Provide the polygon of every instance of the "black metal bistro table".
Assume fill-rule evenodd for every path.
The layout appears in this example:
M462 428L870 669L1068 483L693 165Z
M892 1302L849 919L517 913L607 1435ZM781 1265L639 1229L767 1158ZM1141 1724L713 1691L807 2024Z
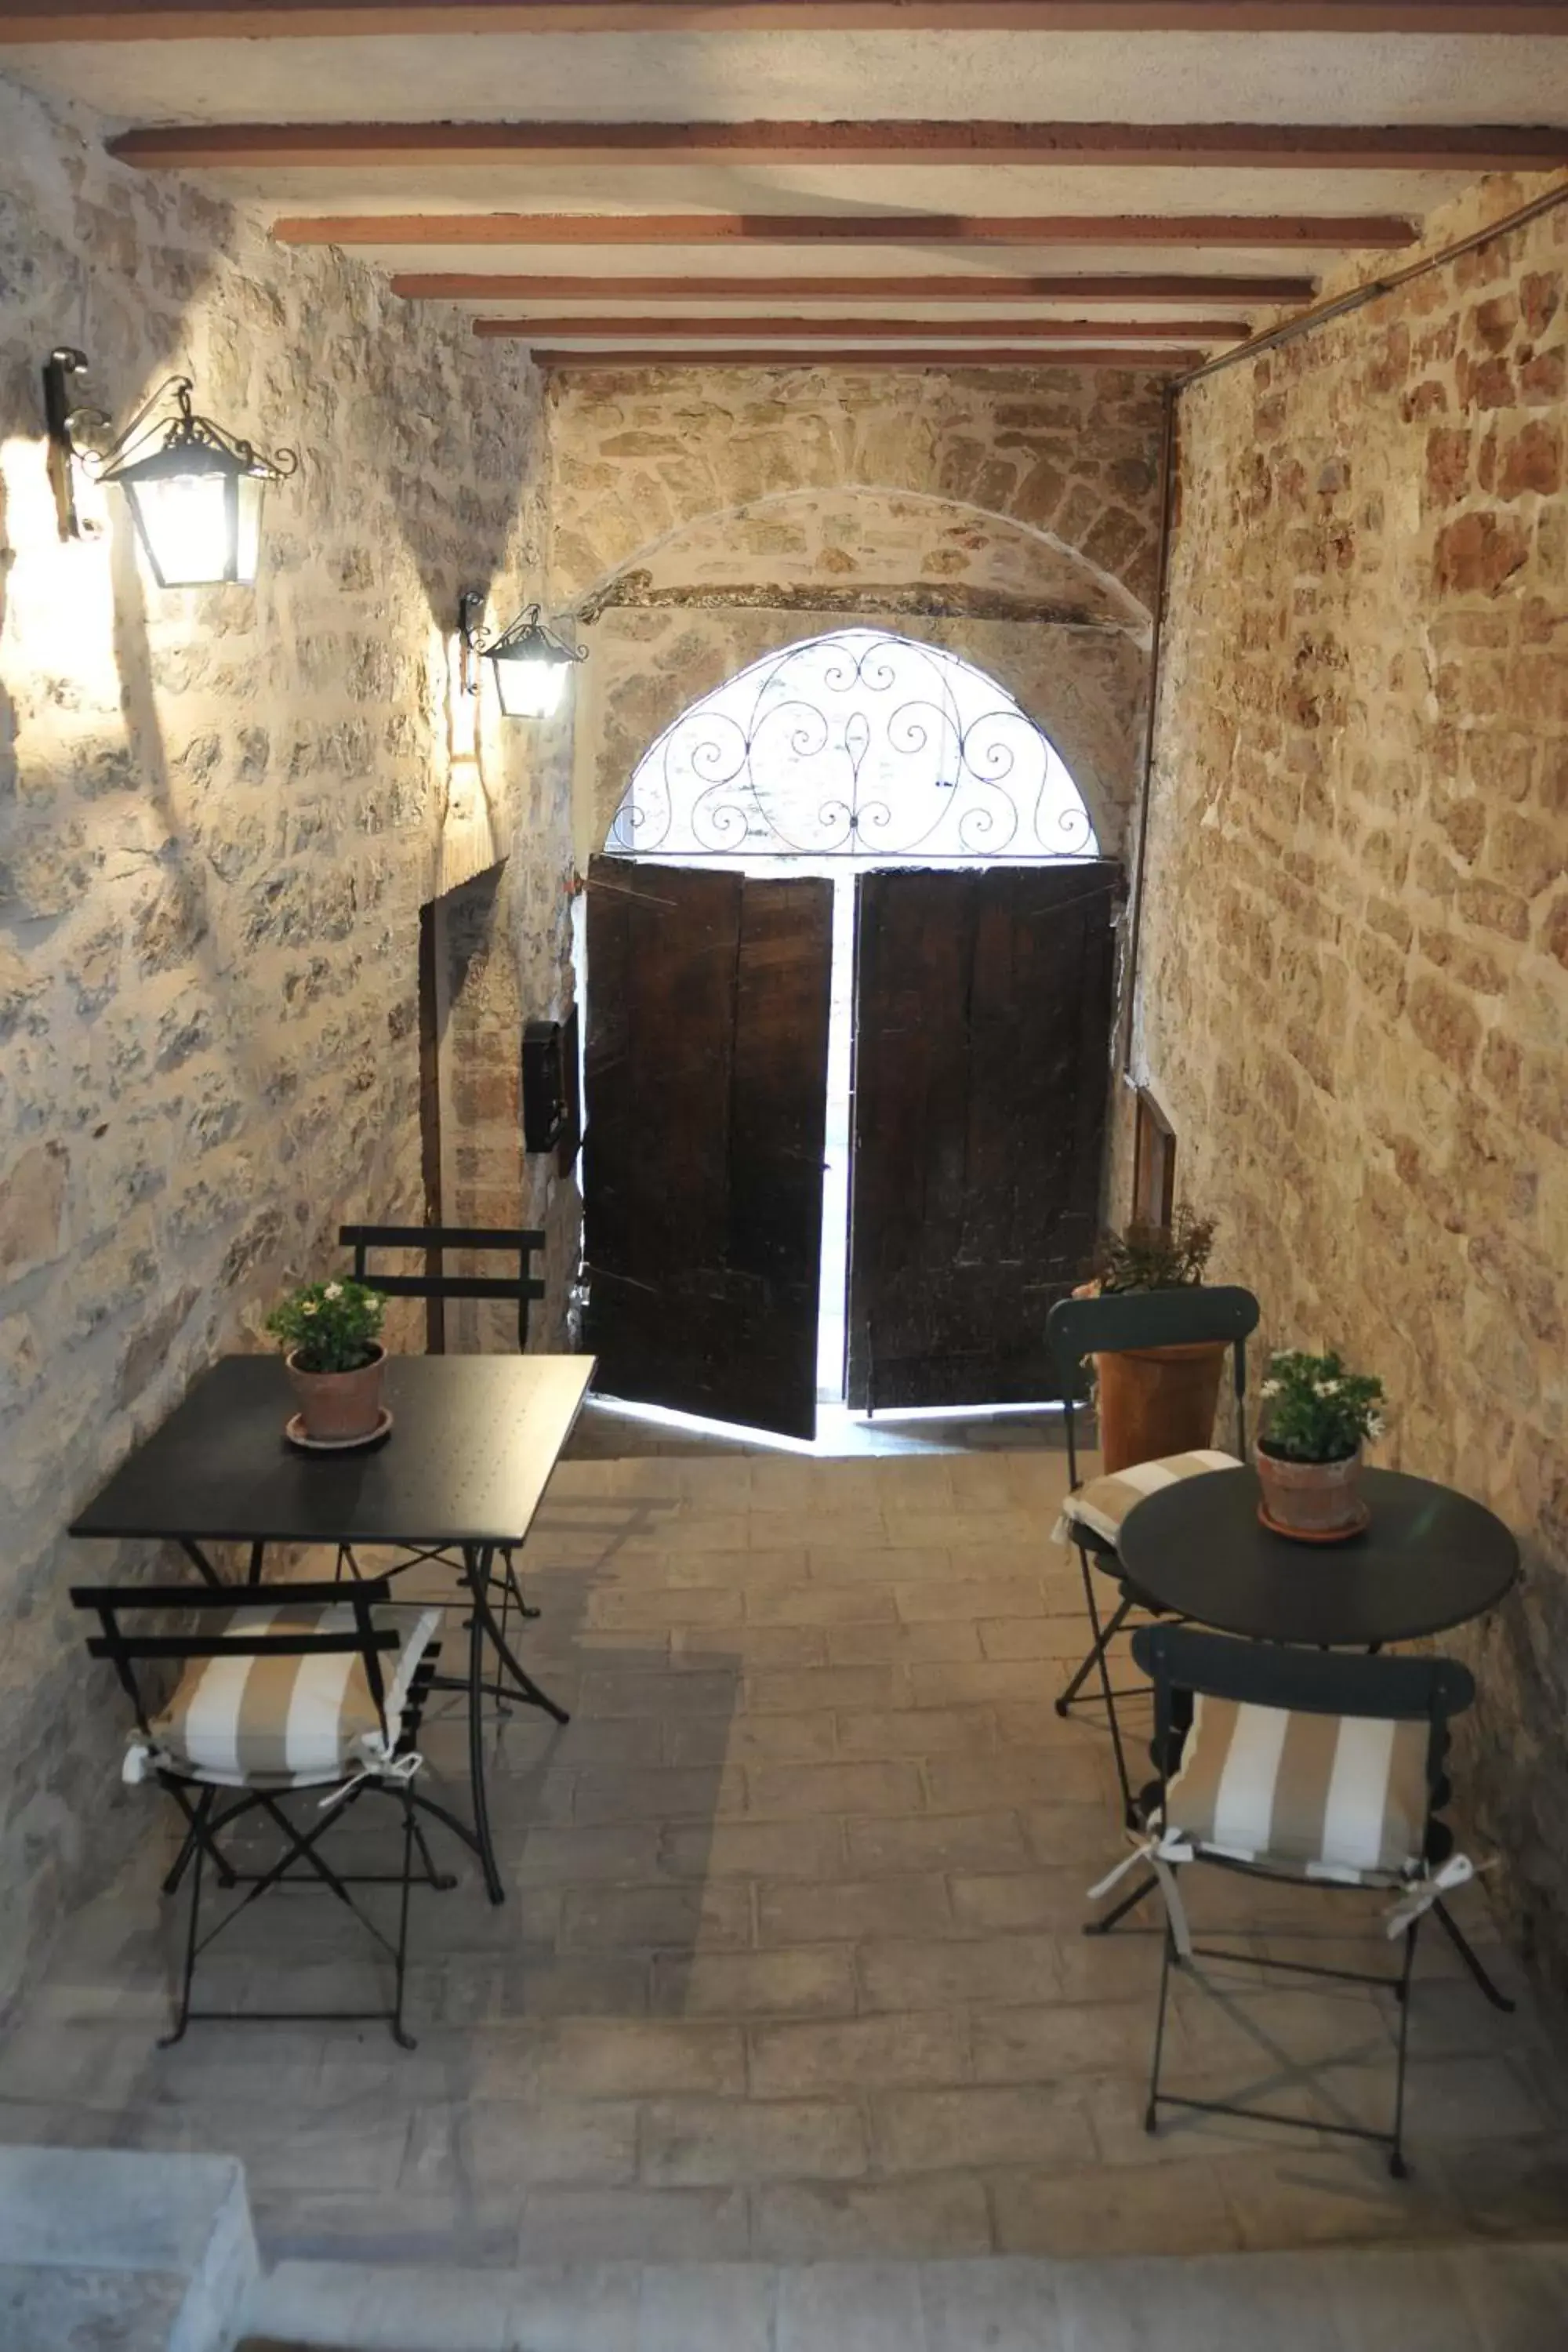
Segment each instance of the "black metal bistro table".
M1406 1474L1374 1469L1363 1472L1363 1491L1372 1517L1363 1532L1334 1545L1304 1544L1276 1535L1258 1521L1259 1484L1255 1468L1243 1467L1176 1482L1140 1500L1123 1521L1118 1549L1127 1581L1159 1607L1219 1631L1262 1641L1325 1647L1373 1648L1437 1633L1487 1612L1503 1598L1518 1574L1519 1549L1509 1528L1481 1504L1441 1485Z
M282 1434L294 1402L280 1359L258 1355L223 1358L200 1378L180 1406L125 1462L68 1530L74 1538L159 1539L177 1543L209 1584L225 1582L203 1546L227 1541L249 1546L248 1585L261 1582L268 1544L392 1547L426 1558L447 1554L460 1565L471 1599L468 1677L473 1831L426 1797L417 1801L446 1822L479 1856L491 1902L504 1899L488 1824L480 1718L485 1641L492 1643L514 1696L564 1723L566 1717L518 1661L491 1607L495 1555L524 1542L595 1367L592 1356L391 1356L386 1364L384 1397L394 1414L391 1431L373 1446L347 1453L305 1453Z
M1280 1644L1369 1650L1438 1633L1488 1612L1502 1600L1519 1574L1519 1547L1506 1525L1482 1505L1440 1484L1405 1474L1369 1468L1361 1478L1371 1517L1365 1529L1338 1544L1306 1544L1278 1536L1258 1520L1258 1474L1250 1466L1205 1474L1157 1490L1136 1504L1122 1523L1118 1549L1127 1583L1158 1608L1224 1633ZM1441 1900L1435 1912L1482 1990L1497 2007L1510 2009ZM1111 1928L1155 1884L1151 1878L1092 1927L1095 1933Z

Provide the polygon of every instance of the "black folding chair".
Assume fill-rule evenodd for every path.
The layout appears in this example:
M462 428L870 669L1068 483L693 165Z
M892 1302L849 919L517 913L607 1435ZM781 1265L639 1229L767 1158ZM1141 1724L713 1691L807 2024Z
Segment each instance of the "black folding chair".
M546 1246L546 1234L537 1229L347 1224L340 1228L339 1243L353 1251L353 1278L388 1297L421 1298L427 1302L426 1352L445 1353L445 1302L461 1298L516 1301L519 1351L527 1351L530 1302L546 1297L546 1285L531 1272L531 1255ZM504 1644L513 1606L522 1619L536 1619L541 1612L524 1600L510 1547L499 1546L494 1553L501 1572L492 1580L500 1591L500 1636ZM447 1273L445 1258L447 1252L516 1255L519 1265L515 1277ZM370 1253L390 1250L422 1254L423 1270L416 1273L386 1273L370 1266ZM388 1572L394 1574L445 1557L438 1550L417 1549ZM531 1685L528 1703L539 1704L563 1723L567 1717ZM503 1661L498 1658L491 1695L499 1706L504 1704ZM359 1573L349 1547L339 1552L339 1572L346 1566Z
M1363 2139L1388 2147L1390 2172L1405 2178L1403 2135L1412 1972L1421 1917L1433 1908L1488 1997L1508 2008L1440 1900L1443 1887L1474 1874L1463 1861L1450 1881L1431 1876L1455 1859L1455 1839L1437 1811L1450 1795L1444 1772L1450 1719L1473 1703L1475 1685L1467 1668L1445 1657L1323 1653L1240 1641L1169 1623L1141 1627L1131 1639L1134 1659L1153 1683L1158 1777L1138 1803L1154 1872L1099 1926L1108 1926L1158 1885L1166 1905L1160 1993L1144 2126L1153 2134L1161 2105L1239 2116ZM1389 1990L1400 2010L1392 2130L1164 2092L1161 2078L1173 1966L1201 1957ZM1199 1862L1245 1874L1343 1892L1347 1885L1377 1888L1404 1906L1389 1931L1404 1940L1398 1971L1364 1972L1192 1944L1177 1885L1180 1871ZM1268 1710L1250 1722L1268 1732L1243 1759L1242 1778L1264 1843L1243 1859L1217 1805L1215 1746L1231 1737L1232 1709ZM1410 1769L1402 1775L1395 1742L1400 1727L1411 1727ZM1380 1864L1347 1864L1346 1848L1371 1854L1374 1842L1384 1849ZM1272 1757L1273 1787L1261 1789L1259 1756ZM1370 1742L1344 1727L1378 1726ZM1316 1735L1294 1727L1317 1718Z
M1061 1300L1050 1311L1046 1328L1065 1394L1070 1491L1062 1513L1079 1555L1092 1635L1089 1650L1056 1702L1058 1714L1066 1717L1093 1675L1106 1708L1124 1808L1131 1819L1132 1795L1116 1701L1142 1692L1112 1689L1108 1650L1135 1609L1157 1614L1156 1605L1136 1591L1121 1573L1117 1541L1074 1516L1072 1496L1080 1491L1079 1412L1082 1411L1083 1363L1090 1354L1216 1341L1231 1346L1236 1454L1239 1460L1246 1453L1246 1340L1256 1328L1261 1313L1256 1297L1241 1287L1193 1286L1160 1292L1121 1294ZM1100 1616L1091 1568L1112 1576L1120 1591L1110 1618Z
M422 1864L418 1883L450 1889L456 1879L437 1872L416 1812L431 1813L472 1843L460 1822L414 1789L420 1721L439 1653L435 1640L422 1641L404 1689L397 1689L402 1633L376 1612L390 1598L384 1580L346 1584L303 1582L279 1587L263 1608L254 1597L202 1585L73 1587L72 1603L99 1620L89 1653L110 1663L132 1705L137 1727L126 1777L154 1780L176 1804L185 1825L184 1849L165 1884L172 1892L187 1867L192 1880L177 2020L161 2047L181 2041L191 2021L386 2021L401 2047L416 2046L402 2024L415 1852ZM281 1884L319 1883L349 1909L395 1965L391 2006L374 2011L197 2011L191 2003L197 1958L260 1895ZM402 1866L395 1872L339 1871L322 1856L321 1843L372 1793L389 1796L402 1811ZM260 1814L283 1840L279 1857L261 1870L240 1867L231 1831ZM348 1890L375 1884L400 1889L396 1937L388 1937ZM350 1699L336 1670L308 1688L310 1660L353 1655L363 1669L363 1691ZM246 1889L205 1934L201 1923L205 1866L210 1864L223 1890ZM176 1612L196 1630L129 1632L122 1618ZM192 1711L206 1666L254 1659L262 1670L207 1685ZM147 1686L172 1660L184 1668L172 1699L163 1705ZM295 1673L269 1677L265 1669L277 1660L299 1662ZM289 1798L300 1793L299 1820L289 1819Z
M339 1243L354 1251L353 1277L387 1297L420 1297L438 1310L450 1299L512 1300L518 1305L518 1348L527 1351L530 1302L545 1297L545 1283L531 1274L531 1256L546 1245L545 1233L531 1229L351 1224L340 1228ZM515 1254L520 1264L516 1276L447 1274L444 1265L447 1251L478 1254ZM369 1267L369 1253L387 1249L421 1252L426 1264L419 1273L387 1274ZM439 1353L445 1350L444 1315L436 1311L427 1320L426 1352Z

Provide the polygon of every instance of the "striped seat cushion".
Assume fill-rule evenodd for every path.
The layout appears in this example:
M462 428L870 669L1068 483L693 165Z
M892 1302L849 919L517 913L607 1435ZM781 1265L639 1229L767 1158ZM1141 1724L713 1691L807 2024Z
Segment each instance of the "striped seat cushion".
M1068 1541L1076 1530L1087 1529L1114 1545L1119 1539L1122 1521L1138 1503L1158 1489L1181 1480L1211 1472L1242 1466L1236 1457L1217 1449L1201 1449L1135 1464L1089 1482L1067 1496L1052 1534L1055 1541Z
M1198 1695L1179 1770L1166 1790L1165 1830L1184 1836L1197 1852L1348 1883L1391 1880L1421 1868L1428 1801L1429 1724L1285 1710Z
M399 1736L408 1694L421 1657L440 1629L440 1612L429 1609L411 1620L402 1612L377 1613L376 1628L399 1633L399 1648L380 1654L386 1697L385 1734L360 1653L353 1651L301 1655L245 1653L191 1661L166 1709L150 1725L154 1759L187 1776L226 1786L310 1786L337 1780L361 1766L386 1760ZM223 1627L224 1636L243 1633L309 1633L353 1632L354 1614L349 1606L290 1607L285 1599L274 1605L239 1608Z

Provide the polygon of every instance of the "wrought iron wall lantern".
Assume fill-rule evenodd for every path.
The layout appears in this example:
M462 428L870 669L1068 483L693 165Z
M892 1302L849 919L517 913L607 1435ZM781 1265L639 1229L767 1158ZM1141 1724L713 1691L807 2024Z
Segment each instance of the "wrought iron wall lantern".
M492 638L478 623L485 600L483 592L470 590L459 598L459 631L463 650L463 687L470 695L479 693L479 657L491 662L502 714L513 718L547 718L559 708L571 669L587 657L587 649L569 647L542 623L540 604L530 606L507 628Z
M73 465L79 462L100 481L117 483L126 493L139 540L159 585L163 588L226 583L253 585L258 564L263 499L267 485L294 474L300 459L287 448L270 457L192 407L192 379L177 374L163 383L117 436L104 412L75 403L76 380L87 372L87 357L78 350L60 346L44 365L44 387L51 468L62 539L85 535L76 508Z

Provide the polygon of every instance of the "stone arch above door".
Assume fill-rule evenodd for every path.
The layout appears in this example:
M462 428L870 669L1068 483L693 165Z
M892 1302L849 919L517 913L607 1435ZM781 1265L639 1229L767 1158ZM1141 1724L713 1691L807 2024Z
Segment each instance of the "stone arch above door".
M648 747L630 780L604 845L608 853L685 864L712 859L835 859L852 865L1099 861L1092 820L1070 772L1048 735L991 676L960 655L895 631L857 625L816 635L763 656L697 699Z
M1048 533L942 499L854 488L786 491L735 511L700 517L647 545L577 603L590 655L579 688L575 752L578 862L602 844L638 758L691 704L761 656L837 626L874 626L944 647L991 675L1052 738L1077 782L1105 853L1121 852L1138 774L1147 677L1148 614L1129 591Z

